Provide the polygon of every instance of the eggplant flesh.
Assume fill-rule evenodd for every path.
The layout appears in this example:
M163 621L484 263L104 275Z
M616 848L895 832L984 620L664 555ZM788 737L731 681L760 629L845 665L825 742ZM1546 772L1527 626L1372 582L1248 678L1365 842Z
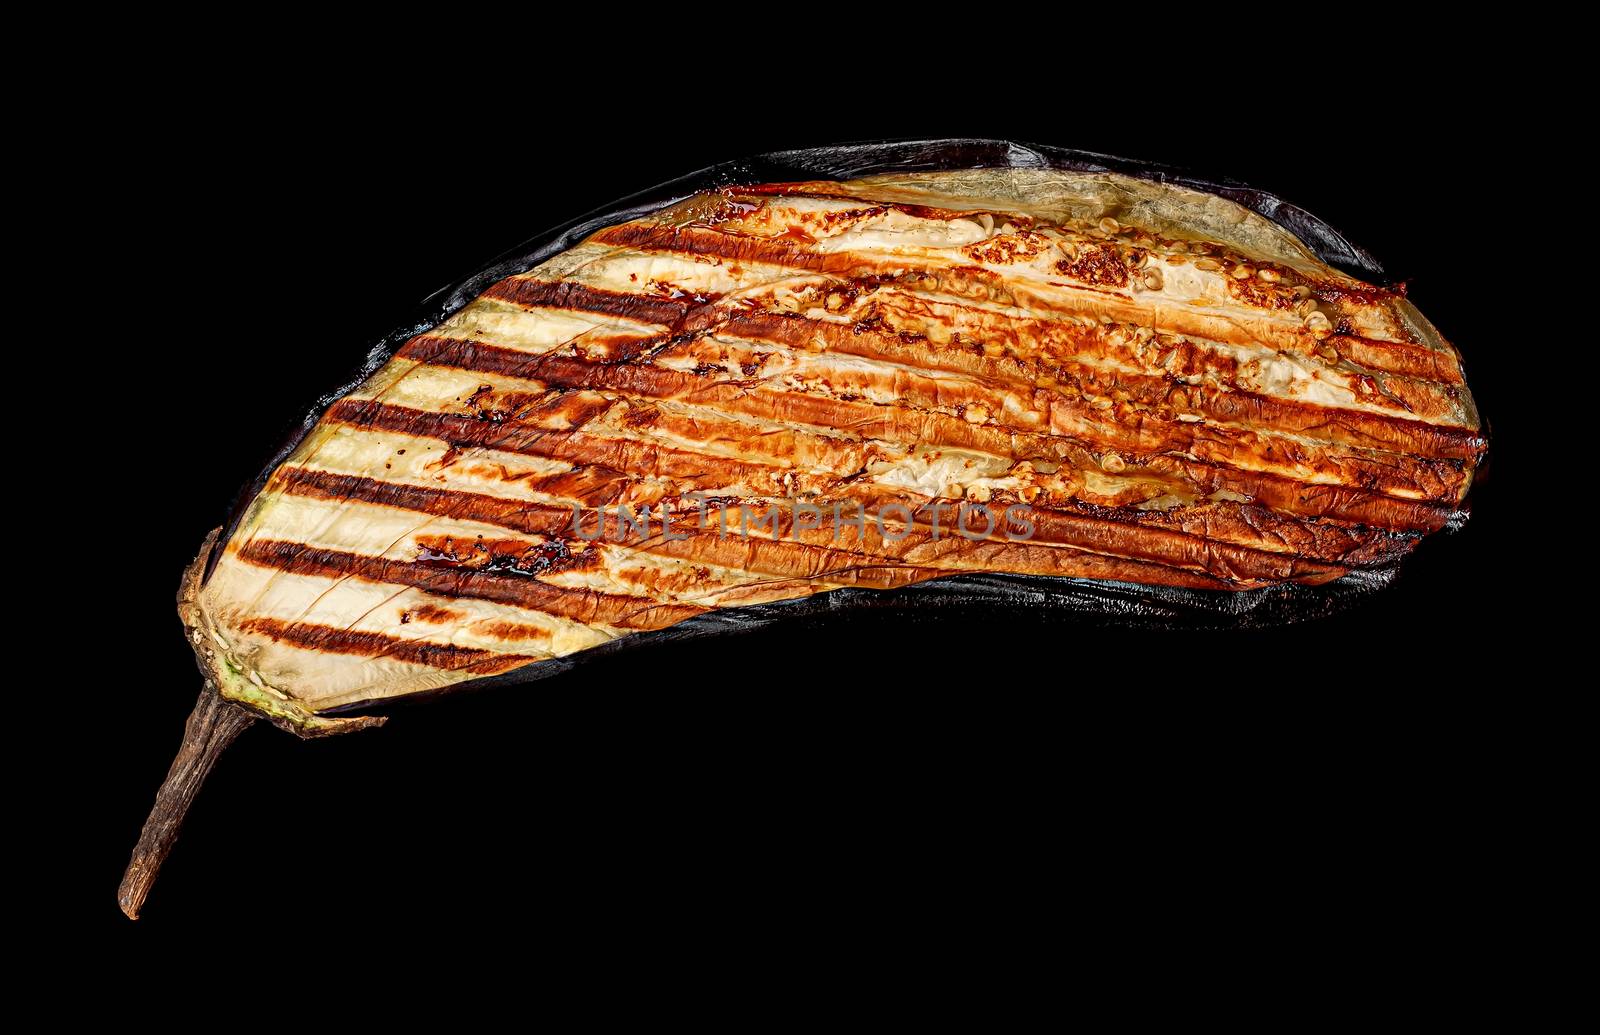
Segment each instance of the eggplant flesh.
M996 599L1117 610L1133 599L1147 611L1242 615L1264 600L1332 599L1380 584L1422 536L1457 523L1486 442L1456 352L1402 295L1337 270L1285 227L1219 194L1102 170L991 167L721 186L602 227L533 266L495 277L442 319L405 336L274 465L186 588L181 607L204 669L222 696L303 735L348 728L342 712L488 680L517 680L560 669L587 652L796 611L805 601L899 597L979 606ZM1316 608L1262 608L1280 618Z

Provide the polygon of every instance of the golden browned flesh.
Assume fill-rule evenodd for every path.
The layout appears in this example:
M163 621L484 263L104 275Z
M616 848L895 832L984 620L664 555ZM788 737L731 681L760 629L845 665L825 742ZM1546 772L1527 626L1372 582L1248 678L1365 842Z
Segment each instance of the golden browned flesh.
M231 537L192 614L224 695L294 723L316 723L318 712L497 674L723 608L853 586L884 588L973 571L1110 580L1224 592L1288 582L1325 583L1358 569L1389 566L1420 537L1455 520L1485 445L1457 354L1399 293L1355 281L1319 262L1286 232L1220 198L1114 176L1004 170L759 186L700 195L657 215L609 228L536 268L502 281L440 325L412 339L364 384L338 402L272 476ZM622 518L649 509L648 536Z

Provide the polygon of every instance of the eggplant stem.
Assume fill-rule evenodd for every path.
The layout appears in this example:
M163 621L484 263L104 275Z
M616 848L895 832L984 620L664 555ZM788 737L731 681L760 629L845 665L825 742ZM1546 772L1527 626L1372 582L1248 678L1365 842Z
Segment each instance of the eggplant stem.
M183 740L144 825L119 888L118 904L129 919L137 919L161 866L174 845L187 812L216 761L239 734L255 722L254 714L222 698L214 681L207 679L185 727Z

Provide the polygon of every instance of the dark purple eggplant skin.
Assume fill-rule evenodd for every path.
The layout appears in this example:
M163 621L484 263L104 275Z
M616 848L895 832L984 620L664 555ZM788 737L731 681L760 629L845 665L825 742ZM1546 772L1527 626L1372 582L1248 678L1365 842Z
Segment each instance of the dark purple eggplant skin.
M330 405L360 384L411 337L441 322L502 278L526 270L575 245L599 229L649 213L699 192L739 184L849 178L887 172L938 171L972 168L1025 168L1117 173L1221 195L1285 227L1322 260L1360 279L1381 284L1389 279L1379 261L1321 219L1270 192L1232 181L1207 179L1177 167L1052 146L991 139L959 138L860 143L768 153L705 168L644 190L545 230L431 295L367 349L364 359L342 386L321 396L236 500L204 573L209 578L219 553L273 470L297 447ZM588 658L670 641L735 634L778 621L804 621L844 611L954 609L999 613L1045 609L1079 625L1191 630L1261 628L1329 616L1348 609L1389 583L1398 572L1395 567L1357 572L1321 586L1292 584L1230 594L1068 578L1012 575L963 575L890 590L843 589L789 601L715 611L658 631L634 634L582 652L498 675L462 682L435 693L382 702L384 708L465 690L527 683L564 672ZM336 710L344 713L366 711L371 705L355 704Z

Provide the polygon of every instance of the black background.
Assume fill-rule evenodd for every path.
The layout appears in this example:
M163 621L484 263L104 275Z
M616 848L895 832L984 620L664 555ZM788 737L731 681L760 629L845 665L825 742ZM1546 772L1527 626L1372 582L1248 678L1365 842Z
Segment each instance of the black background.
M1048 100L959 105L937 118L903 114L947 107L874 96L824 105L772 97L697 113L641 100L629 115L600 117L578 105L463 101L433 116L377 97L258 106L226 124L171 110L116 193L119 267L145 290L116 333L143 346L110 380L115 445L159 453L163 464L97 467L98 487L134 514L133 547L117 558L121 616L98 647L129 672L95 693L105 737L70 807L84 837L66 907L130 953L159 941L278 929L312 940L379 925L481 927L583 956L712 936L733 947L804 929L855 953L878 932L931 936L986 919L1110 914L1106 946L1138 944L1152 924L1207 930L1248 922L1268 940L1309 923L1340 928L1376 914L1436 935L1471 928L1458 897L1474 880L1487 817L1506 817L1495 692L1461 677L1477 657L1498 657L1520 573L1512 547L1520 426L1511 392L1523 321L1486 292L1484 208L1504 214L1503 198L1479 189L1487 165L1515 177L1525 129L1483 117L1479 98L1433 86L1394 101L1350 100L1364 121L1331 120L1293 92L1273 94L1273 119L1089 116ZM113 891L200 683L171 604L179 573L284 432L422 297L547 225L711 162L771 149L880 137L1006 136L1177 164L1272 190L1318 214L1376 255L1465 356L1469 380L1492 427L1493 460L1465 531L1425 542L1391 591L1338 619L1250 633L1138 633L1039 619L883 615L658 649L591 663L550 681L400 709L382 730L307 743L262 725L245 732L211 777L138 925L120 918Z

